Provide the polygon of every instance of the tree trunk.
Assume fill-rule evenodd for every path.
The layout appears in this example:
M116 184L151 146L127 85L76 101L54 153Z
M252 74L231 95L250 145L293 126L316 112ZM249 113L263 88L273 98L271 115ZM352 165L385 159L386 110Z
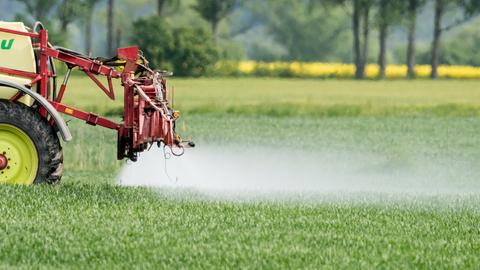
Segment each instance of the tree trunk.
M440 46L442 30L441 27L442 18L444 11L444 5L443 0L436 0L435 3L434 27L434 35L432 44L431 61L431 79L438 79L438 68L440 60Z
M121 28L117 28L116 35L116 39L115 46L116 48L120 48L121 47L122 35L122 30Z
M380 19L379 30L379 55L378 59L379 71L379 79L386 79L386 42L388 33L387 10L387 0L381 0L380 3L379 15Z
M93 39L92 30L92 15L93 9L87 13L85 26L86 36L86 42L85 47L87 55L92 56Z
M113 43L114 22L113 20L114 0L108 0L107 11L107 55L109 56L114 56Z
M61 29L62 33L66 33L67 31L68 26L69 22L69 18L67 16L71 15L70 14L66 14L68 9L68 6L66 5L69 5L68 1L64 0L61 4L62 5L59 7L64 9L62 13L63 13L60 19L61 23Z
M362 79L365 79L366 77L365 71L368 60L369 39L369 7L364 7L364 14L363 21L364 19L363 26L363 51L361 59L362 59L361 68L361 75Z
M157 14L158 16L162 16L163 14L163 12L166 0L157 0Z
M408 23L407 21L408 29L408 34L407 57L407 78L415 78L416 52L416 21L418 5L418 0L409 0L408 13Z
M380 45L378 62L379 68L379 79L386 79L386 46L387 38L388 26L383 24L380 28L379 39L379 47Z
M352 20L353 38L353 42L355 70L355 79L361 79L362 77L361 63L362 63L361 55L361 51L360 28L360 5L359 0L353 0L353 13Z

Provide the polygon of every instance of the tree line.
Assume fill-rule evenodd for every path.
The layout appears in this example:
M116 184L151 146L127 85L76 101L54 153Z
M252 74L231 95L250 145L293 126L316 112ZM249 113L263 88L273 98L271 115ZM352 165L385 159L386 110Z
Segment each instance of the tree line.
M370 19L371 13L375 14L374 22L378 30L379 53L378 57L379 73L380 79L386 79L386 65L387 67L386 55L388 36L392 27L404 20L407 27L407 46L406 60L408 77L413 78L415 75L414 71L415 67L417 16L422 8L430 2L434 9L434 22L433 37L430 54L431 54L431 78L435 79L438 78L438 69L440 62L440 57L441 39L444 32L461 25L475 17L480 13L480 0L360 0L344 0L342 1L332 1L333 4L351 6L352 14L352 22L354 62L356 67L355 78L360 79L365 78L365 69L368 50L368 43L371 24ZM446 12L451 9L459 9L464 17L447 25L444 24L444 17Z
M85 45L86 51L90 53L92 50L92 26L93 14L96 6L102 2L106 2L106 15L107 19L106 30L107 34L106 39L106 50L108 54L114 53L115 41L115 31L118 31L115 25L115 5L122 4L122 0L16 0L24 5L27 12L33 19L45 22L45 24L53 24L54 19L58 20L61 29L52 34L57 38L60 43L65 42L63 35L67 33L68 26L76 21L83 23L86 36L86 41ZM208 21L211 25L213 33L217 33L217 27L219 22L232 11L237 1L233 0L202 0L192 5L192 9L197 11L201 17ZM164 16L165 8L168 5L178 5L182 0L151 0L156 6L156 15L160 16ZM27 22L31 21L24 15L18 14L16 19ZM52 20L51 14L56 14Z
M434 13L431 46L430 50L431 78L438 78L438 69L440 62L442 37L444 33L476 17L480 12L480 0L201 0L192 2L189 7L210 25L210 31L213 41L208 45L217 46L220 39L232 39L239 33L244 33L260 23L265 24L276 40L288 49L292 60L308 61L309 55L320 54L323 50L326 54L340 44L333 42L342 29L331 23L339 13L327 18L321 13L315 13L318 8L326 10L334 8L342 10L344 17L349 17L352 43L351 48L352 60L356 67L355 78L360 79L365 78L365 69L368 62L371 36L374 29L378 32L378 51L379 79L384 79L386 75L388 42L393 29L401 25L406 25L407 37L405 41L407 73L409 78L415 77L415 67L417 60L416 47L417 17L424 8L432 8ZM106 52L111 56L120 42L121 30L117 25L114 9L123 1L115 0L15 0L24 4L27 11L33 18L51 23L50 14L55 13L60 29L54 37L61 42L65 40L68 26L75 21L79 21L84 27L85 37L85 49L87 53L92 53L92 14L97 5L103 2L106 8ZM248 11L252 18L238 28L232 29L227 37L222 37L218 26L238 7ZM161 18L171 15L166 13L166 7L178 7L184 0L151 0L150 4L155 5L155 15ZM458 10L462 16L457 21L445 23L445 15L449 10ZM155 28L155 23L138 23L136 24ZM302 19L310 16L314 19L309 21ZM311 40L318 33L317 41ZM298 12L291 11L298 7ZM312 22L322 24L315 26ZM319 38L322 31L323 39ZM307 40L301 43L301 39Z

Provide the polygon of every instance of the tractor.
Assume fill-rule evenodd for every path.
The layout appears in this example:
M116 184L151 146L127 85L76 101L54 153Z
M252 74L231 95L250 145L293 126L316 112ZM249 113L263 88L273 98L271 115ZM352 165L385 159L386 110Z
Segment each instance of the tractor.
M93 57L68 49L52 45L48 40L48 32L40 22L36 22L30 29L21 22L0 22L0 183L29 185L42 183L53 184L60 182L63 172L63 153L60 138L66 143L72 140L72 135L62 115L80 119L90 125L103 127L116 131L118 135L117 146L117 158L136 161L139 153L148 149L154 144L171 148L173 154L182 155L185 148L194 146L193 142L183 140L175 131L175 123L180 114L170 106L169 97L172 93L167 88L166 79L171 73L150 68L148 62L137 46L118 48L116 56L108 58ZM62 103L73 70L87 76L111 99L116 99L112 79L120 80L123 88L123 120L119 123L91 112L86 112ZM57 65L64 63L66 67L62 83L57 84ZM100 76L106 77L106 83L101 83Z

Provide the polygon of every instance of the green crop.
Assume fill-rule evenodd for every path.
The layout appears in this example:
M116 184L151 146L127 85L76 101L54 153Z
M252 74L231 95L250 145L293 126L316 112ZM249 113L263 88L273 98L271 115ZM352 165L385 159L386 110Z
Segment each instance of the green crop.
M302 80L218 80L203 79L199 80L175 80L177 103L185 112L177 127L179 132L194 139L200 148L215 145L226 148L239 146L245 149L264 147L315 153L356 153L350 161L363 169L394 173L428 171L433 189L439 186L450 187L458 193L444 194L361 192L353 194L295 194L284 197L260 197L250 200L226 200L194 190L118 186L115 179L123 163L115 160L116 136L113 131L87 126L77 119L69 122L75 140L64 145L66 175L63 184L56 186L0 186L0 268L72 269L189 268L219 269L234 268L296 269L383 268L474 269L480 265L480 188L480 172L477 168L480 161L480 120L476 116L480 101L478 83L471 81L421 81L369 82ZM112 113L115 120L122 102L109 104L87 80L74 77L69 101L90 111ZM280 104L286 104L282 112L270 111L264 108L276 108ZM368 155L381 157L372 164L368 162ZM334 107L336 112L324 113Z

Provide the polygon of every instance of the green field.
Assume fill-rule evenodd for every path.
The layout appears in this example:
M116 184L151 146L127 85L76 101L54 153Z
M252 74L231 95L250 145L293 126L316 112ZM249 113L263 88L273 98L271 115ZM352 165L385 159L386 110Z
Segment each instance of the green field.
M277 116L372 116L428 114L438 116L475 116L480 115L480 94L478 90L479 82L470 80L464 81L449 80L441 81L360 81L310 80L280 79L175 79L168 84L175 89L175 101L178 109L186 113L204 113L208 112L219 113ZM122 99L120 90L117 102L113 103L97 89L94 83L75 76L70 82L72 88L71 92L67 93L66 101L70 104L89 110L105 113L117 113L121 111Z
M477 167L480 161L480 90L478 81L409 81L375 82L263 79L175 79L176 102L184 114L178 130L195 139L199 148L216 145L220 148L241 147L245 149L271 148L312 153L353 153L345 164L355 166L359 173L372 171L395 176L377 184L399 186L399 192L310 193L259 197L253 200L217 198L194 189L148 188L123 187L116 184L116 177L124 162L115 161L115 133L98 127L89 127L77 120L69 121L75 141L65 145L66 174L62 185L27 187L0 186L0 268L108 268L265 268L269 269L324 268L391 268L476 269L480 263L480 171ZM118 120L119 103L111 103L90 88L87 81L74 77L68 102L93 111L105 112ZM407 187L418 187L432 192L411 192ZM335 162L343 162L347 159L338 158Z

